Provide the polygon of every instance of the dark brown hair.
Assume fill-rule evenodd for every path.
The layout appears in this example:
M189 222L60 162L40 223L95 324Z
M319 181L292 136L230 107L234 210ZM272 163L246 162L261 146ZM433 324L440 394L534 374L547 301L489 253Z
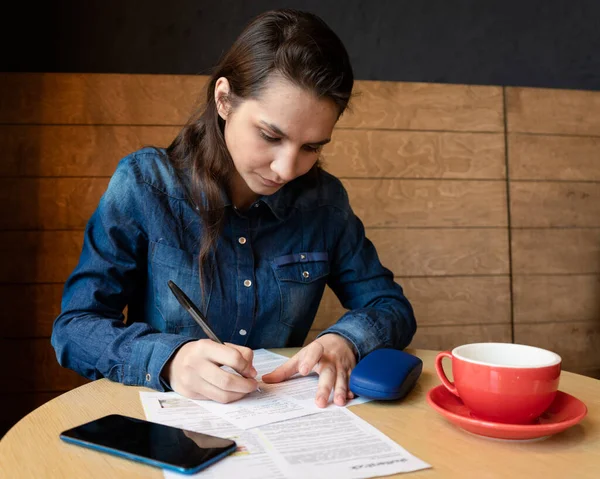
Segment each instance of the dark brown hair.
M330 98L337 106L340 116L347 107L353 87L353 73L347 52L338 36L316 15L289 9L283 9L263 13L251 21L216 67L208 83L204 107L193 115L172 143L167 149L167 155L176 168L190 180L190 193L201 217L204 228L200 251L200 261L201 269L217 240L221 230L224 214L223 192L234 169L224 138L224 122L218 114L214 96L216 82L221 77L225 77L230 85L229 107L234 108L237 103L246 99L259 97L270 75L277 74L294 84L314 93L319 98Z

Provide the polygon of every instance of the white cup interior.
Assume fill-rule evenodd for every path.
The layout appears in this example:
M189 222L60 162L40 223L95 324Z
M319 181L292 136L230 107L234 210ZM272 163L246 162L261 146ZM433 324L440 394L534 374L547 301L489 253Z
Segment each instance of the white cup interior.
M561 357L556 353L536 347L518 344L506 343L475 343L460 346L453 349L452 355L457 358L468 362L485 365L512 368L538 368L552 366L561 363Z

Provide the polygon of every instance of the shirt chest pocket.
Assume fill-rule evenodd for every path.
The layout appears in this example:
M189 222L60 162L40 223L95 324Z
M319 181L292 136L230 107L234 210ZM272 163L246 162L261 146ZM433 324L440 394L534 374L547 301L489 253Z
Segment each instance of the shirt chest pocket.
M313 321L323 294L329 272L329 260L327 252L305 252L276 257L272 260L272 267L278 284L280 296L280 321L291 327L303 326L309 328Z
M154 304L164 322L164 332L185 334L196 337L200 329L187 312L179 303L168 286L168 281L171 280L177 284L196 305L200 306L202 302L200 287L198 256L183 250L160 243L152 242L150 252L150 281L152 281L152 291L154 295ZM208 305L208 296L204 302Z

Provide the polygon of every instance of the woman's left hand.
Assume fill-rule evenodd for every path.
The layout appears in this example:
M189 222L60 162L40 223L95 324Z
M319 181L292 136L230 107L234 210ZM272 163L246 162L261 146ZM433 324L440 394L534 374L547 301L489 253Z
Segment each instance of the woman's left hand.
M314 370L319 376L318 387L315 400L317 406L322 408L327 406L332 389L334 392L334 403L339 406L344 406L348 399L355 397L348 389L349 376L356 363L356 358L352 345L344 338L338 334L330 333L322 336L303 348L288 361L270 373L261 378L266 383L276 383L284 381L297 373L305 376Z

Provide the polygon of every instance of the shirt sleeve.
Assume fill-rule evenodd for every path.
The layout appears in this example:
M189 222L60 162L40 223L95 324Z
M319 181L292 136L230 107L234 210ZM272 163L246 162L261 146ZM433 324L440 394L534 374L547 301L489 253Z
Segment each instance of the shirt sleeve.
M392 272L382 265L373 244L365 235L364 227L360 219L353 213L344 190L347 208L344 212L340 212L342 226L334 252L328 284L345 308L349 310L333 325L319 335L334 333L341 335L353 344L359 360L375 349L388 348L403 349L410 343L416 331L416 323L412 306L404 294L401 286L394 281Z
M148 206L144 198L144 185L134 155L121 161L85 230L82 251L78 265L65 283L60 314L54 323L51 340L59 363L90 379L106 378L129 385L141 385L164 391L169 386L159 377L164 365L180 346L191 339L178 335L162 333L143 323L125 324L123 311L129 300L145 282L147 274L147 237L144 227L145 210Z

